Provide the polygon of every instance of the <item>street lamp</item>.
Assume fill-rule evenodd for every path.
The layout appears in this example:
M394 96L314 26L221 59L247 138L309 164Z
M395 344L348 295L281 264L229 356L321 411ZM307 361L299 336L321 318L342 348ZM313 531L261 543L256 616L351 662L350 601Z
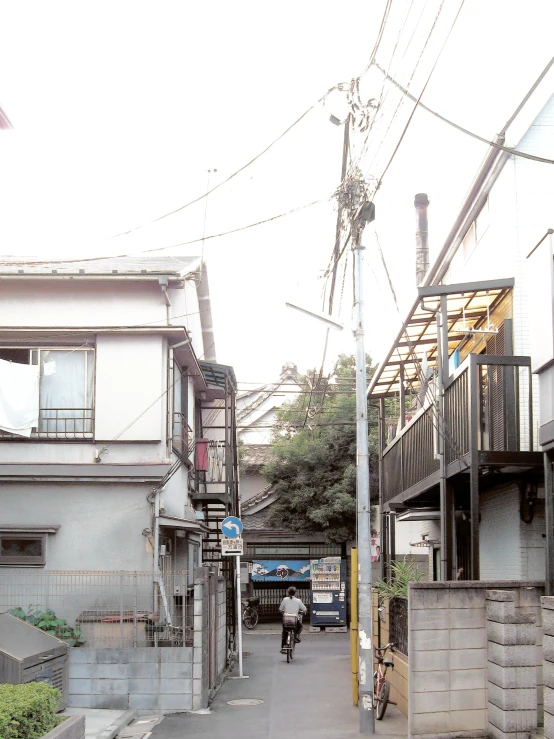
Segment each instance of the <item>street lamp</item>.
M293 309L301 313L317 320L323 323L328 329L330 328L339 331L343 330L344 326L340 323L335 321L331 318L325 314L311 311L286 301L285 305L289 308Z

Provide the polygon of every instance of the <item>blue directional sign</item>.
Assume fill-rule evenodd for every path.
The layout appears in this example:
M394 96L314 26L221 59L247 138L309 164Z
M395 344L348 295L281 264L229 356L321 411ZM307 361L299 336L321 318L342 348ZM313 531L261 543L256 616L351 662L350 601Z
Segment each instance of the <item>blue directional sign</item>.
M243 525L241 521L238 517L233 516L229 516L222 521L221 528L222 532L226 537L234 539L240 537L243 530Z

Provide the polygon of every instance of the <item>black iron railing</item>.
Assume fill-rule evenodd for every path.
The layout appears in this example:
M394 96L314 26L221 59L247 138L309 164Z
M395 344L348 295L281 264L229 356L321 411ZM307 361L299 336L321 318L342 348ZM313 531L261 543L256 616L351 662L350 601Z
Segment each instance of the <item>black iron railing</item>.
M39 413L39 423L38 428L32 432L32 438L62 439L93 439L94 425L94 408L50 408L46 409L40 408Z
M436 407L432 405L419 412L383 452L383 502L388 502L400 493L413 487L439 471L438 445L439 433L443 438L447 465L462 459L472 451L472 442L475 452L533 451L532 377L529 357L481 355L470 354L444 386L444 422L439 424Z
M389 601L389 641L394 644L396 650L406 656L408 655L408 599L401 597L395 597Z

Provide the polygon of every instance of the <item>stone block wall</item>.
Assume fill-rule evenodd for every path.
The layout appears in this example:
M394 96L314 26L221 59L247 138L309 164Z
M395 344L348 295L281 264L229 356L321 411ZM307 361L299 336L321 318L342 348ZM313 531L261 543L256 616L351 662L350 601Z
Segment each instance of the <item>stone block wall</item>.
M545 739L554 739L554 597L542 597L542 606L543 650L544 689L544 735Z
M512 591L486 590L486 609L488 652L487 676L488 680L488 714L489 734L496 739L526 739L537 726L537 675L535 661L536 630L535 621L535 614L516 612L516 601L518 594Z
M224 671L227 664L227 622L226 599L226 580L220 577L218 581L217 598L217 612L216 635L216 647L217 657L216 661L218 678Z
M173 712L191 710L193 701L192 670L193 649L189 647L146 647L123 649L97 649L73 648L69 650L69 706L86 708L125 709L133 708L146 712Z
M517 614L523 611L537 616L538 626L534 626L537 647L528 646L528 654L537 683L537 716L541 717L542 699L542 633L540 629L540 597L544 586L543 582L484 581L460 582L427 582L411 583L409 591L409 635L408 676L409 698L408 712L410 736L431 738L468 737L488 736L488 644L485 611L485 595L487 590L509 590L517 593L513 604Z

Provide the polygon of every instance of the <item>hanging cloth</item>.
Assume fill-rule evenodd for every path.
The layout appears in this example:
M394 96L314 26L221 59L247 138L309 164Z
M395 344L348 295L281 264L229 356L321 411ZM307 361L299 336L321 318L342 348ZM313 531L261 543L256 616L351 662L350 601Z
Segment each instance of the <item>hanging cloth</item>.
M38 427L39 405L39 366L14 363L0 359L0 430L29 438L33 427Z

